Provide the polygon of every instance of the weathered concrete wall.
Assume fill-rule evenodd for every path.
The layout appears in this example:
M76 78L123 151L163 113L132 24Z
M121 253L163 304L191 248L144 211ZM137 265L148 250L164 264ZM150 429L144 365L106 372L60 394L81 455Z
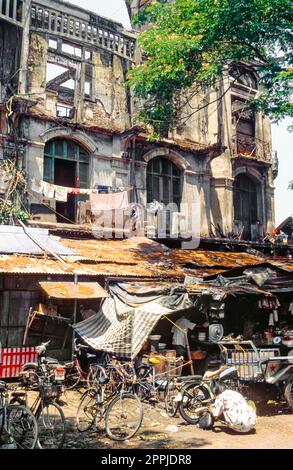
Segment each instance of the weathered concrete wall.
M239 157L235 143L235 129L232 125L233 108L231 104L233 97L248 99L251 93L244 87L239 86L232 88L227 70L217 89L196 94L186 106L184 112L192 115L169 135L169 139L174 139L176 144L141 142L135 148L135 178L131 173L133 155L128 154L121 134L135 123L135 112L140 104L125 86L126 71L131 68L135 57L139 60L139 51L136 55L126 50L133 46L131 34L127 35L122 26L105 19L90 18L87 12L76 7L75 16L85 22L96 20L103 30L100 38L97 28L97 37L93 43L93 31L90 39L77 32L73 41L67 30L59 35L55 24L43 30L27 22L23 32L22 64L18 63L21 37L11 25L0 28L0 50L6 51L0 55L0 80L3 96L12 93L4 82L21 66L20 81L9 85L18 85L21 94L34 101L19 128L22 139L26 139L24 165L29 179L33 177L43 178L44 146L48 140L56 138L73 139L86 149L89 155L90 186L100 185L119 186L136 185L139 201L145 204L147 199L146 188L147 162L156 156L161 156L172 160L181 171L182 193L182 203L191 205L200 200L201 234L208 236L212 224L219 225L224 233L232 232L234 222L233 189L234 178L241 173L246 173L258 183L258 216L266 231L272 231L274 223L274 189L271 167L271 136L269 119L257 114L255 118L255 130L256 152L250 157ZM64 81L47 83L48 62L62 66L74 84L74 89L64 91ZM217 143L224 148L219 156L194 150L201 147L193 144L200 144L207 147ZM68 107L70 111L66 117L58 117L56 108L59 103ZM64 43L79 50L79 54L62 50ZM69 14L68 6L60 7L61 15ZM44 0L46 8L51 8L50 2ZM139 5L135 0L131 5L136 9ZM90 92L85 92L86 81ZM54 1L54 8L58 7L58 2Z
M126 71L130 66L125 59L105 51L92 50L92 62L79 60L75 57L69 57L66 53L48 51L48 41L44 35L32 32L30 36L30 51L28 61L28 93L33 95L38 104L30 109L35 115L42 114L57 118L56 107L58 102L65 103L63 95L59 95L58 90L54 91L46 88L46 75L48 62L64 67L75 70L75 82L74 97L72 101L68 97L67 104L75 107L75 113L70 120L81 122L85 125L109 129L122 132L130 126L129 104L128 91L124 85ZM90 98L83 96L85 79L89 81L92 90ZM90 69L91 77L87 76Z
M1 20L0 21L0 102L18 91L18 73L20 62L21 39L21 35L17 28Z

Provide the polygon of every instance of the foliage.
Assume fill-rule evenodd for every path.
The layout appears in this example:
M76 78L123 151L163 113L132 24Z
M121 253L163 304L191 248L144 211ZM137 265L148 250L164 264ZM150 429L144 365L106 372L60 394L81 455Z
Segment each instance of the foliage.
M293 190L293 180L289 182L289 184L288 189Z
M6 159L0 162L0 175L1 189L5 191L4 196L0 198L0 224L10 224L14 223L19 219L25 222L29 217L28 213L24 210L21 209L21 199L22 195L26 190L26 184L23 172L16 168L15 160Z
M262 110L276 121L293 113L291 99L293 73L292 44L292 0L179 0L169 3L164 0L159 0L137 15L137 22L149 22L149 27L140 34L138 41L142 49L145 59L142 64L134 68L128 75L128 85L133 86L136 95L144 100L144 108L139 115L145 123L152 125L157 132L162 133L177 125L182 107L182 92L195 86L204 89L219 86L223 76L223 70L233 64L252 62L260 78L260 91L253 103L256 108ZM192 94L199 93L196 87Z

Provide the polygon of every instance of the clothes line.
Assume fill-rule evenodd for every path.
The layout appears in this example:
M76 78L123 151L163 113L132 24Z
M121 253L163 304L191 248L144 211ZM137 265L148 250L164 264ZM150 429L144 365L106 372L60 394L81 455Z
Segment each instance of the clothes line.
M117 188L118 190L110 193L99 193L99 189L94 188L90 189L82 188L74 188L66 187L50 183L44 181L39 179L33 178L31 181L31 190L36 193L42 195L47 198L62 202L67 202L68 194L79 195L89 195L109 196L119 194L123 195L126 194L133 189L133 187L123 188ZM123 196L124 204L125 206L126 197L127 196ZM105 209L98 209L101 210L107 210ZM112 198L108 198L109 200ZM127 198L128 201L128 195Z

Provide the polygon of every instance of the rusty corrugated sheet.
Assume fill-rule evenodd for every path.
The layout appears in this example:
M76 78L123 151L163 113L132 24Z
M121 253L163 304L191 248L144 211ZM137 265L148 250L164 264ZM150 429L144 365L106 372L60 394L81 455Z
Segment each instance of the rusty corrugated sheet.
M219 267L222 269L228 269L250 265L256 265L265 263L265 257L260 257L246 253L237 253L214 251L190 250L181 250L177 249L171 251L170 258L173 262L183 264L193 265L199 267L212 268Z
M90 299L105 298L109 296L105 290L96 282L87 282L79 283L75 284L74 282L39 282L39 284L43 290L47 293L47 295L53 298L60 299Z
M214 251L169 249L158 243L143 237L135 237L130 239L120 240L100 240L96 239L82 240L61 238L60 243L75 251L77 255L66 257L68 268L56 260L45 256L35 257L27 255L0 255L0 273L29 274L52 274L71 275L75 272L80 275L93 276L120 277L173 279L183 279L187 274L202 278L219 274L227 274L229 270L251 266L269 265L289 272L293 272L293 264L291 260L256 256L246 253L235 253Z

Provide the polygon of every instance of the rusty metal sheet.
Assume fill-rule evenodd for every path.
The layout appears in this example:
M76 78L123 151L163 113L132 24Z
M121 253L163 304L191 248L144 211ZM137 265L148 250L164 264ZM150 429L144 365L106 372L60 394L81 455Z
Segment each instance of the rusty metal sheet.
M249 265L256 265L265 263L265 258L245 253L234 253L215 251L191 250L183 250L177 249L171 251L170 258L174 263L185 264L208 268L220 267L223 269L227 269L246 266Z
M96 282L84 282L75 284L74 282L39 282L40 287L45 291L47 295L53 298L60 299L88 299L105 298L109 296L107 292Z

